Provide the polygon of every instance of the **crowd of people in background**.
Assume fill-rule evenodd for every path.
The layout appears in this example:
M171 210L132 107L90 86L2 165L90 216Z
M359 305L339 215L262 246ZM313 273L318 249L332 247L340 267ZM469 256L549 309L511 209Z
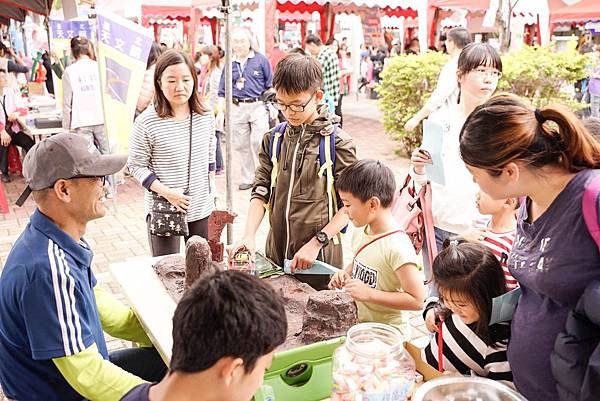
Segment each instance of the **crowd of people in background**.
M412 242L391 213L396 191L394 172L378 160L358 160L352 138L343 129L342 101L351 86L352 60L346 41L306 35L303 48L295 47L271 60L259 52L249 30L233 30L232 82L226 82L222 48L203 45L194 56L153 43L137 106L128 156L110 156L101 113L99 79L93 46L84 37L71 40L71 61L61 73L64 91L63 129L75 134L58 134L32 147L8 89L11 76L28 68L7 46L0 47L0 88L4 93L0 117L3 181L10 142L30 151L24 162L24 177L39 209L9 255L0 283L3 296L0 312L0 381L11 397L20 398L35 388L51 400L67 394L66 399L101 399L107 393L120 400L161 400L177 391L182 372L195 376L186 385L211 383L209 392L235 394L248 398L256 389L277 345L285 339L285 315L279 298L256 279L230 272L217 274L194 285L179 304L174 319L174 347L169 374L133 312L100 291L91 270L91 248L82 238L88 222L107 213L102 201L105 179L125 167L144 189L144 221L152 257L179 252L181 240L197 235L208 238L208 219L215 206L217 176L223 174L223 142L226 84L233 86L231 141L240 173L239 191L251 190L245 232L230 251L256 251L255 236L266 214L270 226L264 254L278 265L290 264L292 272L310 267L317 260L336 266L340 272L309 282L314 288L344 289L357 303L359 321L391 324L410 338L407 310L421 310L427 328L432 334L431 342L422 352L423 359L434 367L461 374L474 374L503 382L533 401L568 399L590 391L594 384L585 382L586 371L599 374L588 352L571 353L572 342L585 342L583 331L600 326L580 299L597 305L599 294L589 283L599 279L598 227L599 167L600 48L596 51L584 89L590 96L592 118L582 121L565 107L551 105L538 110L511 94L494 95L504 70L499 52L488 43L472 43L468 30L454 27L444 36L444 48L451 58L443 68L431 97L403 128L412 132L424 119L440 128L443 139L439 160L446 182L432 182L433 238L423 246L423 264ZM391 56L420 53L418 39L411 39L404 46L360 47L360 88L373 89ZM421 146L412 152L408 176L417 191L432 181L426 167L433 162L431 154ZM158 204L185 214L185 235L164 235L154 213ZM127 352L109 353L101 330L143 345ZM344 266L340 234L351 221L357 227L352 236L353 263ZM219 331L191 330L181 322L206 318L205 312L219 315ZM493 304L514 298L519 299L507 317L494 317ZM266 339L259 349L250 351L232 346L244 337ZM243 300L248 307L248 316L221 314ZM241 301L231 298L232 288L250 289ZM62 283L78 290L67 297L55 289ZM31 261L31 244L45 244ZM567 377L565 369L584 366Z

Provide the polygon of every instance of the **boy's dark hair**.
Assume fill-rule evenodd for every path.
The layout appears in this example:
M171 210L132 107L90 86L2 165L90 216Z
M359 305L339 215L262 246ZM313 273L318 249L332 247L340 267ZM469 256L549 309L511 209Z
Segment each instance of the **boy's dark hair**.
M296 47L287 51L287 54L297 54L306 55L306 54L305 50L300 47Z
M367 202L371 197L378 197L384 209L390 207L393 201L396 187L394 174L391 169L384 164L377 160L369 159L363 159L354 163L343 171L335 183L336 190L349 193L363 202Z
M434 282L440 290L466 298L471 301L479 312L480 319L474 324L474 332L489 346L508 338L511 327L500 325L489 326L492 310L492 299L506 293L505 276L499 261L489 248L480 244L470 243L458 238L451 238L445 240L441 251L434 260L432 269Z
M273 86L277 91L281 90L289 94L299 94L306 91L313 92L322 87L323 81L323 75L321 65L313 57L296 53L287 55L277 63L273 80Z
M196 282L190 289L185 292L175 311L173 319L173 349L170 368L173 372L178 371L193 373L203 371L210 368L220 359L224 357L242 358L246 374L251 372L259 358L269 353L285 341L287 332L287 321L282 300L269 285L248 274L237 271L221 271Z
M592 117L590 117L583 120L583 125L588 132L590 134L598 141L600 141L600 119Z
M472 42L470 34L468 30L462 27L455 27L450 30L447 35L447 40L452 40L452 41L458 49L462 49Z
M80 36L76 36L71 39L70 44L71 52L72 56L76 59L83 55L92 56L92 54L89 40L87 38Z
M318 36L314 34L308 34L305 39L305 44L313 44L318 46L322 46L323 45L322 41L319 36Z

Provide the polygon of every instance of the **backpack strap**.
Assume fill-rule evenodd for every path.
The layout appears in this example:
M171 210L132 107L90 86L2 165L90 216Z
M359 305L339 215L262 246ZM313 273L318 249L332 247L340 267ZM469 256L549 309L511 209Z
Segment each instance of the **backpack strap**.
M584 220L588 230L600 250L600 226L598 216L598 206L600 191L600 173L589 181L585 188L582 200L582 208Z
M318 173L318 177L326 176L326 188L328 199L328 208L329 222L333 219L334 214L339 210L338 208L337 197L334 185L334 173L336 156L335 143L336 131L338 127L336 123L333 127L331 134L327 136L321 136L319 146L319 153L320 167ZM332 238L335 245L339 244L339 238L337 235Z
M271 190L275 188L278 174L280 151L281 153L282 139L288 122L283 122L274 127L271 134L269 146L269 157L271 161L272 165L271 178Z

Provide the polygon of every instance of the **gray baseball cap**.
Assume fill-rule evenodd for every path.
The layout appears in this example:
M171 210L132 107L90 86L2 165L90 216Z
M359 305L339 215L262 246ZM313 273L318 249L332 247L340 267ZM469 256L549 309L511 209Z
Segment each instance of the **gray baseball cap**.
M16 202L19 207L23 204L32 191L41 190L52 187L57 180L78 177L98 177L111 175L119 171L126 165L127 155L102 155L88 139L77 134L61 133L50 137L34 145L28 152L23 162L23 174L27 187Z

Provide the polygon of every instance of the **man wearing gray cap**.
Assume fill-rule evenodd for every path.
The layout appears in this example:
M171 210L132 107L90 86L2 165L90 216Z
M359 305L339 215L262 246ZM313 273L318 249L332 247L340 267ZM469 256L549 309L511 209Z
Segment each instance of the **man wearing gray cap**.
M93 253L84 238L87 222L105 216L104 193L105 176L117 173L125 164L127 156L103 155L83 137L71 134L59 134L38 143L27 154L23 163L23 172L27 187L18 202L22 204L31 192L37 207L28 225L11 249L0 278L0 383L7 397L14 400L118 400L130 390L144 381L160 381L167 369L133 312L97 286L91 267ZM137 342L141 347L108 353L103 330L112 336Z

